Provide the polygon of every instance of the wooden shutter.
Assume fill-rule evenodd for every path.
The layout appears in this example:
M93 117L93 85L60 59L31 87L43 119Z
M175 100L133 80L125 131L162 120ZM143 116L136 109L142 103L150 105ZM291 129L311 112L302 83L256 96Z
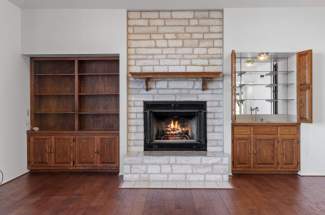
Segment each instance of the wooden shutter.
M232 99L231 103L232 109L232 121L235 121L236 119L236 54L234 50L233 50L231 54L231 89Z
M312 106L312 50L309 50L297 53L297 108L298 122L308 123L312 123L312 113L313 115Z

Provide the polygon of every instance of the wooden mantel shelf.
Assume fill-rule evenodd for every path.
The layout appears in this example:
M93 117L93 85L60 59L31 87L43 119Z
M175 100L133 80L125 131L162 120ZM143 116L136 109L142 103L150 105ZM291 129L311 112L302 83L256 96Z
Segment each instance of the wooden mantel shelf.
M202 90L207 90L207 81L213 79L219 78L223 76L223 72L129 72L130 76L136 79L144 79L145 81L146 87L146 91L150 90L149 89L149 83L150 79L174 79L178 78L183 79L202 79Z

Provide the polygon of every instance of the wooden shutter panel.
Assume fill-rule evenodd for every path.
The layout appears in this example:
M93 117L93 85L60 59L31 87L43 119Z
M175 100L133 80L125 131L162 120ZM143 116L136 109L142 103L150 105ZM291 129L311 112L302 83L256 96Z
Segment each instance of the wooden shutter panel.
M312 113L313 115L312 106L312 50L309 50L297 53L297 108L298 122L308 123L312 123Z
M232 99L231 103L232 109L232 121L235 121L236 119L236 54L234 50L233 50L231 54L231 89Z

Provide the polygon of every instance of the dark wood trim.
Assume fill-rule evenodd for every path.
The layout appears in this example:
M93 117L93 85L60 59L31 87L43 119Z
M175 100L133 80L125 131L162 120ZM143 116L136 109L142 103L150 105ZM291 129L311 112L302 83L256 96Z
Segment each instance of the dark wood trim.
M79 89L79 85L78 70L78 65L79 67L78 63L79 63L77 59L75 59L75 75L74 73L75 77L75 89L74 87L75 95L75 102L74 100L75 104L75 129L76 131L79 130L79 119L78 115L79 107L79 97L78 93Z
M48 135L57 134L69 134L73 135L78 134L86 134L84 135L91 134L119 134L119 131L36 131L38 132L31 130L27 131L28 134L37 135L43 135L50 134Z
M234 170L233 168L232 173L233 174L267 174L265 175L270 174L270 175L277 174L290 174L295 175L297 174L297 170L287 171L289 170L266 170L268 169L259 170L253 169L255 170L246 170L248 169L242 170Z
M129 72L129 75L134 78L141 79L147 79L145 78L154 79L175 78L218 78L223 76L223 73L221 72Z
M254 125L256 126L261 125L259 126L272 125L278 126L285 125L297 125L297 126L301 124L297 122L270 122L258 123L260 122L253 123L255 122L235 122L237 121L231 123L234 125L250 125L254 126Z
M34 87L34 76L33 78L34 72L34 60L31 59L30 62L30 93L29 91L30 95L30 109L29 113L30 123L31 129L34 124L34 98L35 94Z
M145 88L147 92L149 89L149 81L152 79L179 79L177 78L184 79L202 79L202 90L207 90L208 88L208 81L214 79L218 78L223 77L223 73L221 72L216 72L210 71L212 72L129 72L129 76L134 78L137 79L144 79L145 81Z
M49 60L53 61L54 60L61 61L65 61L80 60L94 60L98 61L107 60L119 60L119 55L106 55L100 56L96 55L92 56L82 56L76 55L78 56L71 55L69 55L65 57L63 56L55 56L35 57L31 57L31 60L41 61L45 61Z
M61 169L57 168L53 169L49 168L45 169L38 169L34 168L28 172L33 173L68 173L73 172L78 173L83 172L87 172L92 173L90 172L97 173L106 173L119 174L119 168L108 168L104 169L101 167L90 167L92 168L86 167L78 167L78 169L69 168Z

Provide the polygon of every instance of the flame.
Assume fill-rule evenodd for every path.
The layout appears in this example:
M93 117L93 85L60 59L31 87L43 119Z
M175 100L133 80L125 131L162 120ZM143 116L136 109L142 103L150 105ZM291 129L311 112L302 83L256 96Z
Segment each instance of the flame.
M177 120L174 121L173 119L171 122L167 127L174 130L179 130L180 128L179 124Z
M185 131L187 131L190 129L188 128L182 128L179 122L177 121L179 120L172 120L167 126L166 130L167 134L176 135Z
M186 126L187 127L182 127L181 123L176 119L172 119L166 126L164 130L165 136L162 137L162 139L167 139L171 140L176 139L189 139L191 138L190 133L191 135L191 128Z

